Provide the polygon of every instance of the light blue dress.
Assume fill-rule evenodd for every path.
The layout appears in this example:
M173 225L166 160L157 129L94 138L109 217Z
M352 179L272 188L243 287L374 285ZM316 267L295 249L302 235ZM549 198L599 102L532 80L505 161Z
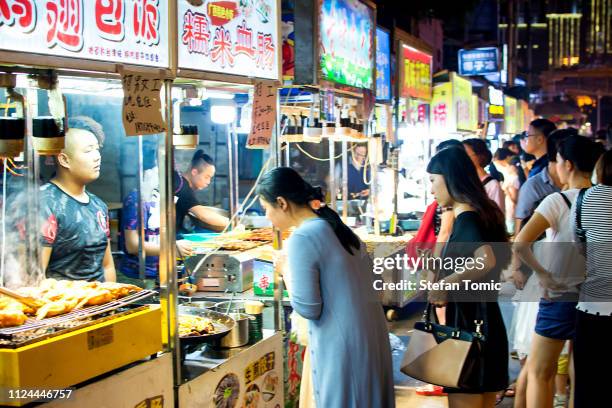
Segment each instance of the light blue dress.
M343 247L330 226L325 220L315 218L306 221L293 233L288 243L288 256L291 284L291 305L297 313L308 320L313 386L317 408L386 408L395 406L392 363L387 326L379 295L373 288L372 263L362 242L360 250L351 255Z

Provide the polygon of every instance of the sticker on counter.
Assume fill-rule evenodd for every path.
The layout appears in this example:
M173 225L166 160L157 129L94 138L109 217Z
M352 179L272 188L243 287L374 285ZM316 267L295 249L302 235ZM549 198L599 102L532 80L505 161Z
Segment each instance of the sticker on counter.
M87 333L88 350L90 350L104 346L112 343L114 339L114 335L113 326L109 326L94 330Z
M231 373L229 373L222 378L215 390L213 397L214 406L217 408L234 408L237 404L240 392L240 385L238 375Z
M272 371L267 374L264 379L262 387L262 396L264 401L267 402L271 401L276 395L278 391L279 385L280 383L279 378L276 372Z
M164 399L163 395L159 395L159 396L148 398L137 404L134 408L163 408L164 406Z
M259 387L255 384L251 384L247 389L245 394L243 408L258 408L259 404L261 400L261 393Z
M200 286L213 287L218 287L222 284L221 283L220 279L214 278L202 278L200 281Z
M263 356L256 361L248 365L245 370L245 379L246 385L254 381L269 371L272 371L275 367L275 353L271 352Z

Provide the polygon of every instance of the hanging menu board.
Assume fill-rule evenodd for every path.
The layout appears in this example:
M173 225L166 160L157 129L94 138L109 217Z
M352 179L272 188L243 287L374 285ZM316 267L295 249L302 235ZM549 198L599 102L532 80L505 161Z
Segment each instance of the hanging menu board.
M166 125L161 112L161 103L160 92L164 80L157 75L140 73L122 69L121 71L124 96L122 115L124 127L127 136L133 136L155 134L166 131Z
M270 79L279 79L279 45L278 30L279 12L276 0L178 0L178 62L179 68Z
M163 0L0 0L0 49L17 52L43 54L57 56L158 67L168 67L168 2Z
M252 127L247 140L246 148L265 148L269 147L276 118L276 96L277 88L270 84L266 84L259 80L255 85L254 90L254 98L252 112Z

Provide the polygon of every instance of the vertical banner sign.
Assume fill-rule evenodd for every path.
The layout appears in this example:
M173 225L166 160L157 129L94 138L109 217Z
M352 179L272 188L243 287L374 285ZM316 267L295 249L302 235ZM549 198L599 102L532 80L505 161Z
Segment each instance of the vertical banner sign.
M34 53L56 56L158 67L168 67L168 1L164 0L0 0L0 49L28 53Z
M434 86L433 91L432 107L430 113L432 126L433 130L438 131L456 132L456 118L453 103L453 88L451 82L446 82Z
M504 116L505 129L505 133L510 134L517 134L517 101L514 97L506 96L504 102L505 118Z
M145 135L163 133L166 129L166 124L162 116L161 109L161 104L160 91L164 80L157 75L145 74L138 72L133 72L126 70L121 70L124 95L122 117L126 135L131 136Z
M278 36L279 20L278 0L177 0L178 36L178 64L180 68L270 79L279 80L281 67L279 65L280 40Z
M391 83L390 60L391 55L390 52L390 36L388 32L378 27L376 30L376 97L377 101L391 101Z
M453 95L456 112L456 126L457 130L465 130L469 131L473 130L471 127L471 112L470 114L472 103L472 87L470 81L452 73Z
M277 89L275 86L259 81L255 84L254 97L252 112L252 127L247 140L246 147L251 149L260 148L267 148L270 144L276 116L276 95Z
M407 45L403 45L403 73L402 96L415 98L429 101L432 97L432 56Z

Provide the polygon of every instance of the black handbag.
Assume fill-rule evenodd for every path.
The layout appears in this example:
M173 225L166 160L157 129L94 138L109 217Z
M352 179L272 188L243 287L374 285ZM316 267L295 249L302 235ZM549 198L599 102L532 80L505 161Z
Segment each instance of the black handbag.
M422 321L416 323L401 365L401 371L409 376L431 384L468 391L481 389L484 384L484 363L482 350L486 337L482 327L486 327L487 315L484 304L479 302L477 306L477 318L474 322L474 331L463 330L459 328L459 320L460 308L455 311L454 327L431 322L431 304L427 306Z

